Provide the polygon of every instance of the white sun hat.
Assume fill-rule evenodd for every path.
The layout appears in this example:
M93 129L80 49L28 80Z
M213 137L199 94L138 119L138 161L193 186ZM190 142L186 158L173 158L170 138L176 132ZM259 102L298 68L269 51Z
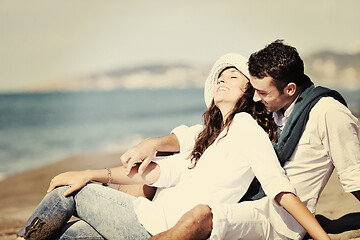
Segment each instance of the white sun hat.
M243 56L239 54L233 53L229 53L222 56L216 61L211 70L209 75L206 80L204 90L204 98L206 106L208 107L210 106L213 99L213 89L216 84L218 80L219 75L224 69L228 67L232 67L232 66L236 68L245 76L250 80L250 76L247 65L248 59Z

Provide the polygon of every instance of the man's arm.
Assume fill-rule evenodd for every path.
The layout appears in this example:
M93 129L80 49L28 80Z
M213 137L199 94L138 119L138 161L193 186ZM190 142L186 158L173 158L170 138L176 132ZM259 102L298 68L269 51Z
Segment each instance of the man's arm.
M190 127L183 125L179 126L172 130L171 134L161 137L150 138L146 139L139 144L131 148L124 154L120 158L123 164L126 168L128 174L134 163L141 162L139 173L142 174L155 155L162 152L168 152L174 153L182 151L189 151L194 147L195 141L199 133L203 130L203 126L198 124Z
M143 172L154 155L159 156L169 155L171 153L175 153L181 151L188 151L193 148L197 135L202 131L203 127L202 125L196 125L189 127L182 125L172 130L172 134L168 135L158 138L153 138L147 139L142 142L125 153L121 158L123 162L127 167L131 166L127 161L131 159L135 162L141 162L143 163L139 172ZM140 185L120 185L119 190L127 193L136 197L141 196L152 199L156 192L156 188L148 186ZM146 161L142 162L143 158ZM153 141L155 141L155 147Z
M359 130L358 120L351 114L350 110L345 107L341 104L332 99L323 99L325 100L319 103L325 113L319 117L319 127L318 125L319 132L323 138L322 143L326 151L329 153L345 192L352 192L355 197L359 200L360 176L360 158L359 160L360 153Z
M330 240L330 238L321 226L316 219L303 203L294 195L292 193L282 192L277 195L275 199L282 206L296 219L313 238L318 240L323 239Z
M131 148L120 157L121 162L126 168L126 175L130 174L130 172L135 163L142 162L138 170L139 174L143 174L143 173L151 161L155 156L159 152L180 152L180 145L178 140L175 134L170 134L162 137L148 138L137 145Z

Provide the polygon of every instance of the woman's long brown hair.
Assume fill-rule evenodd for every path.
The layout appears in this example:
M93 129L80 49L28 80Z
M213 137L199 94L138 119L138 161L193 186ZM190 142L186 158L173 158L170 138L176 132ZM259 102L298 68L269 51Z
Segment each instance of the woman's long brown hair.
M204 128L202 132L198 135L194 148L189 157L193 165L193 166L189 168L194 168L201 156L204 152L216 139L222 131L226 127L228 132L231 124L236 114L241 112L245 112L250 114L265 131L268 135L271 141L275 143L277 136L277 127L271 115L267 111L265 107L262 103L253 101L254 90L250 83L248 82L246 90L243 95L238 101L235 106L233 110L230 114L226 119L225 123L223 123L222 115L218 107L214 103L214 99L210 106L203 115L204 124Z

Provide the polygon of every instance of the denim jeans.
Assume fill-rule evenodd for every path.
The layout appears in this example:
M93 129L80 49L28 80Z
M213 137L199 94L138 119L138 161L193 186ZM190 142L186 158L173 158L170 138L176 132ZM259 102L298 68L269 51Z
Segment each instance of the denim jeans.
M133 208L133 203L134 197L116 190L112 189L96 184L89 184L78 191L65 198L63 194L69 186L59 187L47 194L35 210L23 228L18 232L18 236L22 236L26 239L149 239L151 236L139 222ZM68 223L68 221L73 215L79 217L81 220L74 222Z

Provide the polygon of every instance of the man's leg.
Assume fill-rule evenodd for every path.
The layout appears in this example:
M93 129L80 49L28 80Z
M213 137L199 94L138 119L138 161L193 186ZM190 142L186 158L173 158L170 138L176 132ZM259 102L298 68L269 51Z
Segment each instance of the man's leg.
M163 240L167 239L178 240L186 239L193 240L191 239L197 240L206 239L210 236L212 229L212 213L210 208L206 205L201 204L196 206L192 209L183 215L176 225L167 231L161 233L154 236L149 239L152 240Z

